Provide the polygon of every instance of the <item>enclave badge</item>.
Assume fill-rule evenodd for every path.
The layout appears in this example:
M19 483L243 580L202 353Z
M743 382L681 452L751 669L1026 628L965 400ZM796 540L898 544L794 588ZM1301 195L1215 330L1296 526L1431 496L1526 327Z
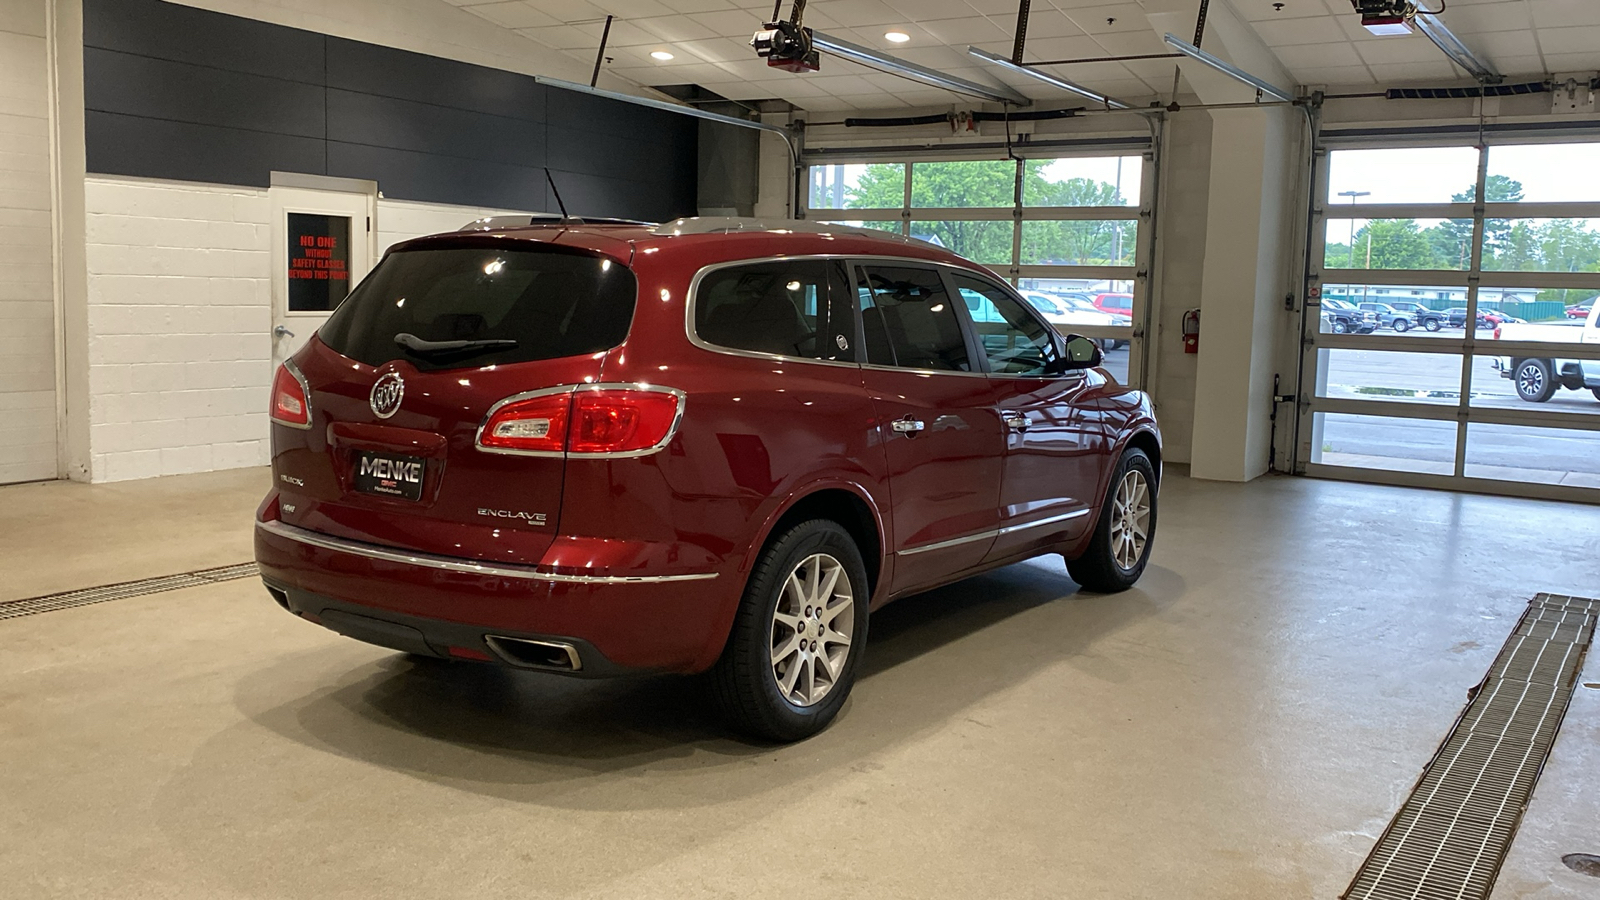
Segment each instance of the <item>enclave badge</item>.
M380 418L387 419L399 411L404 395L404 381L398 373L390 372L379 378L372 387L369 400L373 413Z

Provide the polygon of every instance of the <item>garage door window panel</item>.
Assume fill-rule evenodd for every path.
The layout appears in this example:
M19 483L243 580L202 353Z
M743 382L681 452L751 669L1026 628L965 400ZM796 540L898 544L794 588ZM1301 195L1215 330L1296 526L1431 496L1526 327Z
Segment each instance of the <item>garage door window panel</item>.
M1471 219L1417 218L1340 218L1328 218L1325 234L1324 267L1330 269L1385 270L1434 270L1463 271L1469 268L1471 261L1473 223Z
M1311 462L1315 464L1384 471L1447 475L1454 474L1457 439L1457 424L1452 420L1440 420L1319 412L1314 414Z
M1474 478L1586 488L1600 488L1600 431L1570 428L1534 427L1492 423L1471 423L1467 429L1464 475Z
M1477 150L1471 147L1423 147L1419 148L1384 148L1337 150L1329 154L1327 191L1324 197L1332 216L1339 206L1354 204L1424 204L1473 203L1475 195L1479 160ZM1426 173L1426 177L1395 177L1395 173Z
M1487 164L1487 202L1566 203L1588 202L1600 204L1600 181L1591 176L1600 169L1600 143L1506 145L1489 147Z
M913 220L910 224L910 236L945 248L968 259L990 266L1009 267L1013 258L1013 237L1014 223L1010 221L937 221Z
M1105 219L1101 220L1022 221L1020 264L1027 265L1092 266L1132 266L1137 254L1138 223L1137 219Z
M1487 218L1484 223L1484 245L1482 268L1484 272L1533 272L1600 273L1600 218Z
M916 209L993 208L1014 206L1016 166L1012 160L972 160L948 162L917 162L912 165L911 178L910 207Z
M1094 207L1139 207L1143 159L1139 156L1110 156L1106 157L1074 157L1046 160L1027 160L1024 164L1022 201L1025 208Z
M904 206L906 165L902 163L873 163L869 164L841 164L812 166L809 170L809 208L814 210L829 209L896 209Z
M1353 401L1423 403L1447 407L1457 406L1460 401L1462 355L1446 353L1394 352L1377 349L1322 349L1320 356L1320 370L1315 393L1318 398Z

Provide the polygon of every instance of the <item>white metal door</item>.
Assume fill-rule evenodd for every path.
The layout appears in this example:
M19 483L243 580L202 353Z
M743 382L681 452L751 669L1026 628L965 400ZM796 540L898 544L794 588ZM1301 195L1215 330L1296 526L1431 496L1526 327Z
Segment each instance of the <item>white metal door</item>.
M376 197L371 194L275 186L269 192L273 210L273 305L274 367L295 353L311 336L348 292L355 287L371 268Z

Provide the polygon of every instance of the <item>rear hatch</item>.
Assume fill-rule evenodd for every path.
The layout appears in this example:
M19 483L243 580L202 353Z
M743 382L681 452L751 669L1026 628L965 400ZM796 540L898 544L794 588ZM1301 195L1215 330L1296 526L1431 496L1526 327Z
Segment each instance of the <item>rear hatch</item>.
M518 395L599 381L607 351L622 343L631 324L638 288L620 241L616 257L581 248L485 235L412 242L392 252L348 298L293 361L305 383L311 427L274 426L274 468L284 522L344 538L430 553L528 565L537 564L555 535L562 506L564 455L488 453L477 445L479 427L497 403Z

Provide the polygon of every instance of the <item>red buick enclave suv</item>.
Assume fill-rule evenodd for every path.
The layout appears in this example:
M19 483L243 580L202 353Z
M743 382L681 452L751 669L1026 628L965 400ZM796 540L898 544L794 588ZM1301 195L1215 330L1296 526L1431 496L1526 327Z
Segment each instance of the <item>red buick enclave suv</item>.
M1058 334L992 272L924 242L839 226L695 218L662 225L519 218L398 244L276 376L271 401L274 488L259 509L255 551L268 589L284 609L350 637L411 653L581 675L710 671L714 693L738 728L772 739L795 740L823 728L843 705L861 661L870 610L892 600L1043 553L1064 555L1071 577L1091 591L1128 589L1144 570L1154 535L1161 443L1150 400L1104 373L1094 341Z

